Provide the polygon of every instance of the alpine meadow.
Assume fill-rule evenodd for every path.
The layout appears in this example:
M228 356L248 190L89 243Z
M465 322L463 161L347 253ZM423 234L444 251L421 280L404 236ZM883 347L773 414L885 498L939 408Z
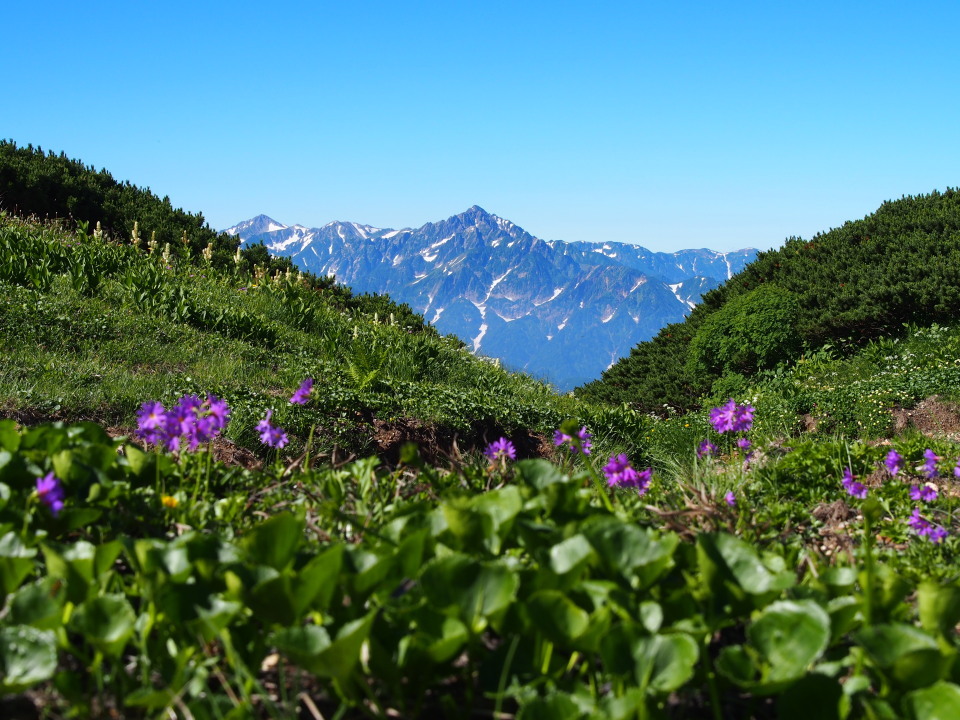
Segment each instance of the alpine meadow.
M210 227L202 215L174 208L169 199L60 154L4 140L0 149L0 718L280 719L457 718L584 720L771 718L952 720L960 716L960 325L960 192L950 189L883 202L872 215L761 254L704 297L690 312L571 394L502 367L385 294L362 294Z

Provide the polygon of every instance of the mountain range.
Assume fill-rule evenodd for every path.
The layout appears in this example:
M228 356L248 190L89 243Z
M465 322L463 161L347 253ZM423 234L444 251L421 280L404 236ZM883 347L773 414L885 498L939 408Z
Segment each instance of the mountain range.
M564 392L597 377L638 343L654 336L664 325L681 320L706 292L730 278L756 257L757 250L745 249L724 253L701 248L664 253L623 242L570 242L539 239L513 223L475 206L462 213L415 229L394 230L349 222L332 222L319 228L283 224L263 214L224 230L248 245L263 243L272 255L288 257L299 267L321 276L332 275L358 292L388 294L394 301L406 303L442 332L457 336L477 353L502 360L506 367L545 379Z

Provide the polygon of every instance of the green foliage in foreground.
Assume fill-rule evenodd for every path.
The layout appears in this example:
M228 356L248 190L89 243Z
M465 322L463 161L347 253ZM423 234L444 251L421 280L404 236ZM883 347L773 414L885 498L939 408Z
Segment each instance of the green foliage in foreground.
M803 448L745 471L737 461L707 461L693 478L658 478L649 496L597 488L590 464L563 469L539 459L438 473L408 451L406 469L387 472L368 459L343 467L278 466L258 474L212 463L207 452L175 457L145 453L89 423L18 428L0 421L0 582L5 597L0 622L0 692L7 696L30 690L50 717L290 717L305 696L328 716L470 717L475 712L570 719L685 717L950 718L960 701L957 625L960 620L960 583L924 566L949 568L960 546L953 536L940 545L907 536L902 517L910 508L905 483L889 481L862 504L849 536L859 547L848 560L831 566L801 535L781 536L782 519L766 510L764 484L790 483L826 500L840 498L836 469L851 462L859 474L877 459L877 448ZM63 479L67 503L55 518L34 491L36 478L50 472ZM926 511L955 530L956 497ZM740 507L713 500L732 484ZM909 552L880 550L874 537L881 535ZM794 519L808 514L793 502Z
M801 344L810 351L848 341L858 346L868 340L899 335L904 325L924 326L954 322L960 309L960 194L953 189L884 203L875 213L806 240L790 237L781 249L761 253L756 260L722 286L710 292L684 322L664 328L652 341L638 345L629 355L605 372L601 378L577 391L585 398L633 405L646 412L663 412L664 405L683 410L697 407L699 398L727 371L745 373L796 360ZM796 328L796 334L783 332L765 336L751 330L756 309L752 298L759 291L794 298L775 310L766 306L762 314L770 319L787 312L784 322ZM724 346L736 337L746 344L739 348ZM788 306L796 303L796 316ZM718 339L714 330L725 332Z

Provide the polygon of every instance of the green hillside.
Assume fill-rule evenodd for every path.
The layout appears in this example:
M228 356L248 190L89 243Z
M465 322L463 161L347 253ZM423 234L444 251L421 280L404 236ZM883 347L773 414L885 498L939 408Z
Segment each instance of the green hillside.
M224 236L194 243L187 226L171 226L172 241L148 245L152 221L136 216L137 202L95 232L99 205L86 217L28 218L0 210L0 718L254 719L467 718L579 720L956 718L960 713L960 329L941 318L923 275L903 268L899 300L854 298L843 321L810 311L816 292L772 272L727 284L690 321L639 347L633 373L658 371L656 415L631 406L558 395L542 384L473 355L385 296L365 296L267 261L263 247L238 255ZM6 148L5 158L26 158L33 171L5 187L53 203L64 187L106 175L60 157ZM114 184L153 208L167 206L145 190ZM785 272L790 263L770 253L756 265ZM900 258L912 261L929 226ZM863 319L884 316L895 334ZM54 169L78 171L53 182Z
M778 250L763 253L743 271L707 295L684 322L666 327L652 340L643 344L577 393L586 398L629 403L645 411L660 411L666 405L681 409L697 407L699 397L724 375L748 377L829 345L837 352L851 352L872 338L902 335L905 325L924 326L953 323L960 312L960 192L944 191L884 203L874 214L805 240L792 237Z

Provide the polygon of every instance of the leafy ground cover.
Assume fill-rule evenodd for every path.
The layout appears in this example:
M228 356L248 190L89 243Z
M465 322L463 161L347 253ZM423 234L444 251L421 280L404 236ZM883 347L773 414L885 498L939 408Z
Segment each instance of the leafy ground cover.
M459 344L374 307L344 306L341 294L238 266L227 271L144 247L2 217L0 223L0 405L8 420L0 421L0 714L13 717L275 718L294 717L751 718L954 718L960 713L958 517L960 330L935 326L875 341L853 355L821 350L760 375L722 377L698 412L654 418L626 407L587 404L465 353Z

